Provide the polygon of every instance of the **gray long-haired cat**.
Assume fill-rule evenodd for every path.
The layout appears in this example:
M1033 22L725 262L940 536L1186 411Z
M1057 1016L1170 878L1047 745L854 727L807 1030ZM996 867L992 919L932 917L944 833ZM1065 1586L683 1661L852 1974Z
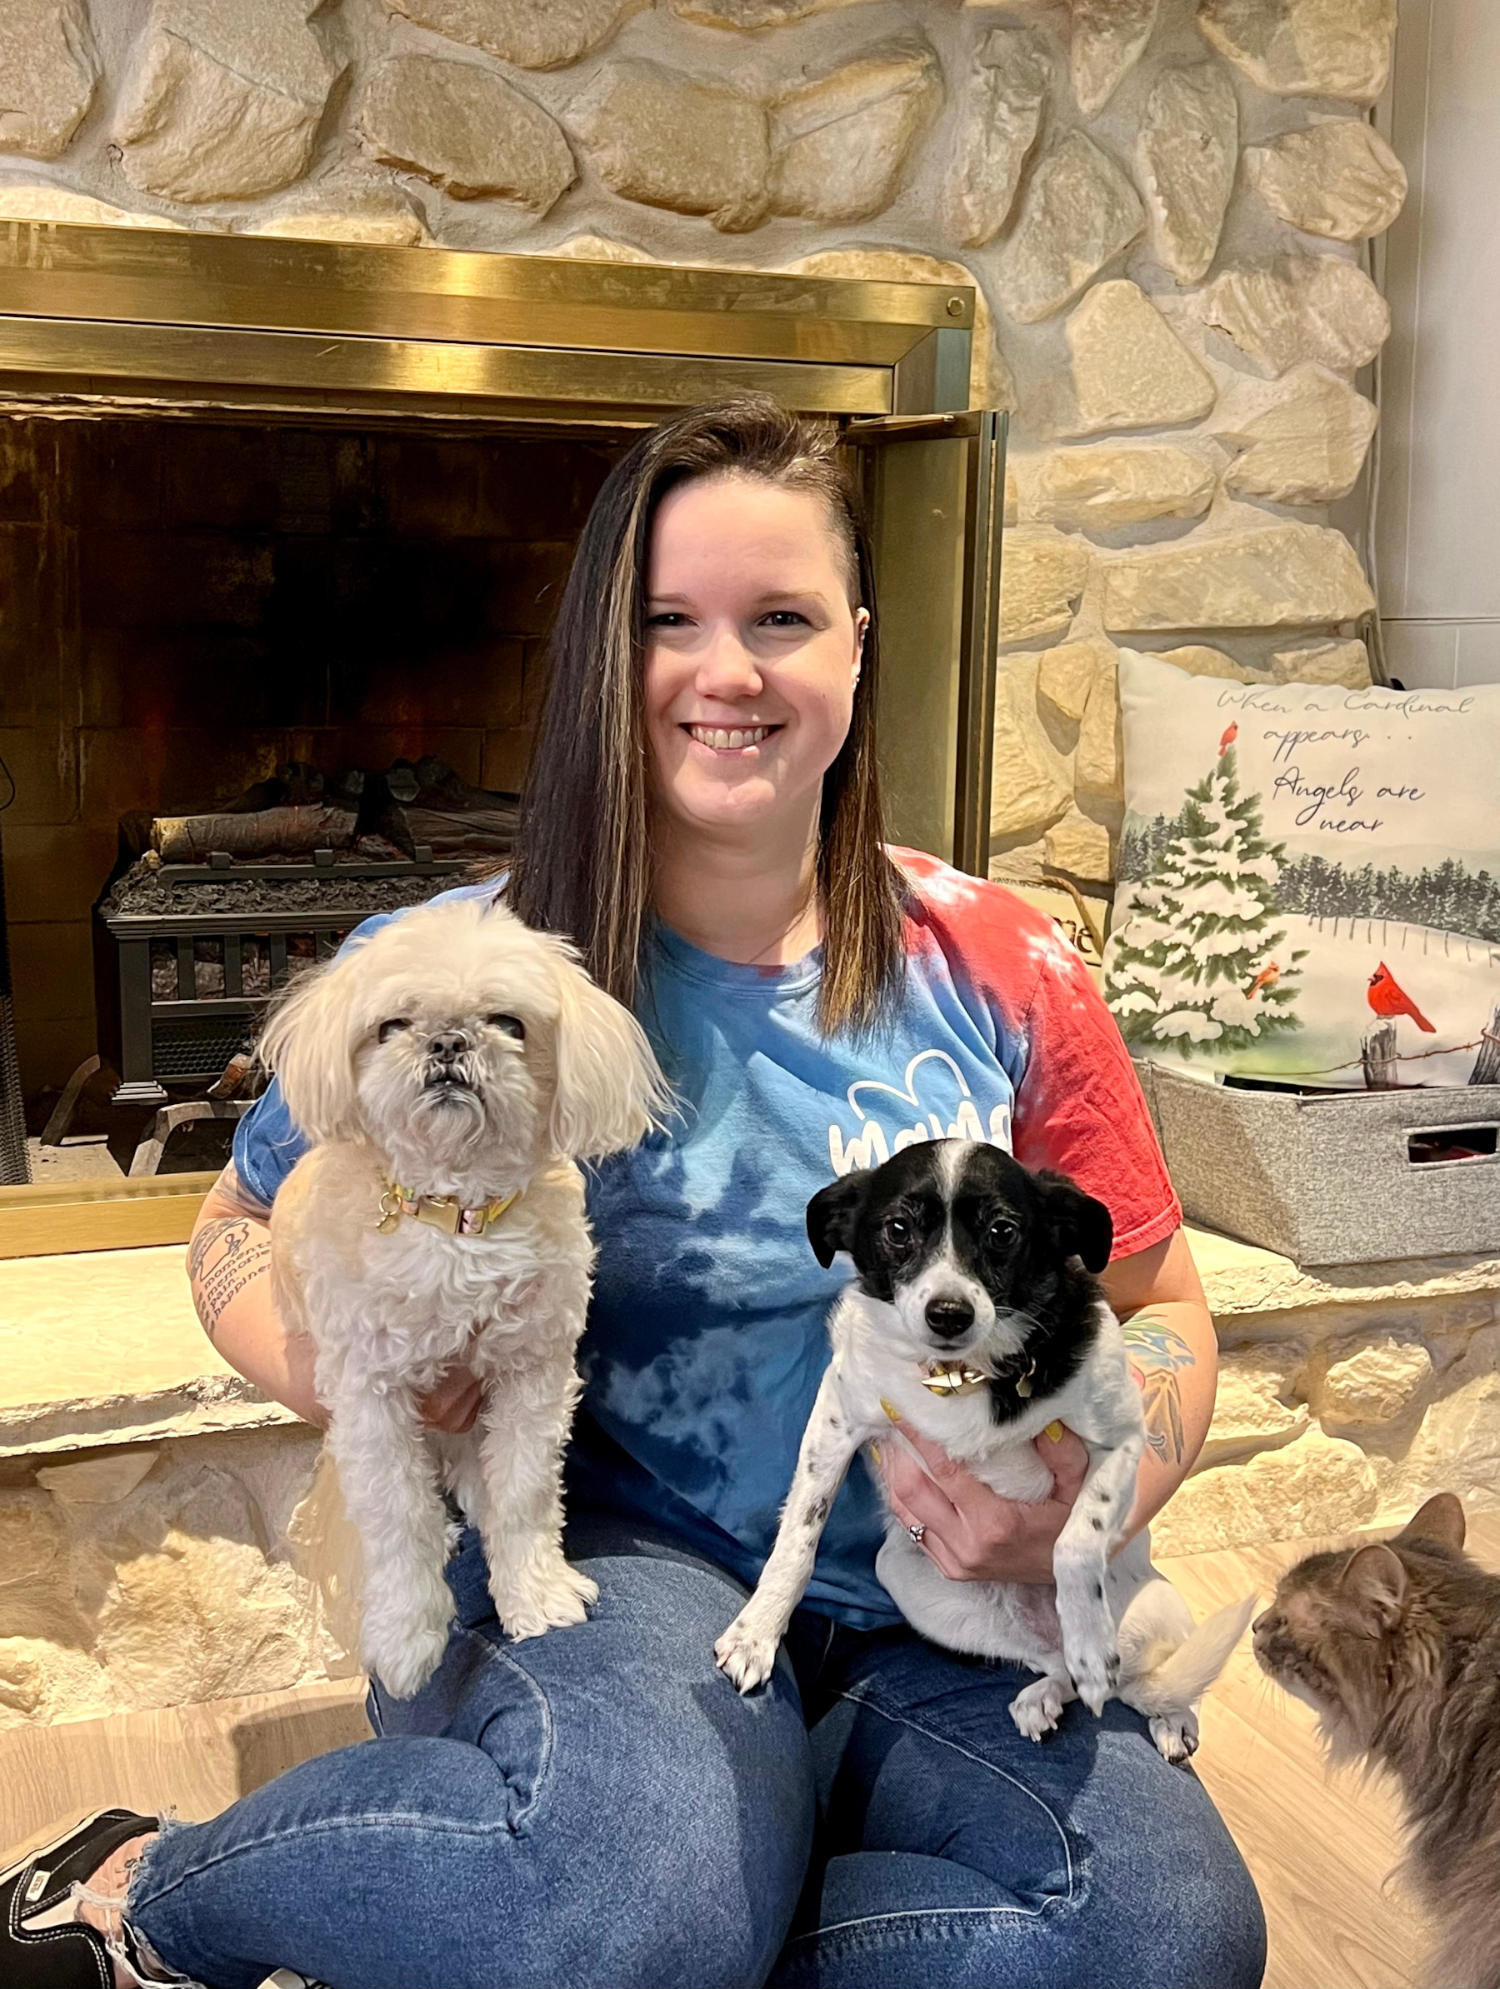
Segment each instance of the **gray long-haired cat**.
M1466 1523L1459 1500L1446 1492L1430 1499L1392 1542L1310 1555L1281 1577L1272 1606L1252 1626L1255 1657L1271 1678L1315 1709L1334 1760L1367 1757L1391 1771L1403 1791L1411 1841L1407 1866L1444 1930L1428 1977L1444 1989L1500 1989L1500 1581L1462 1554Z

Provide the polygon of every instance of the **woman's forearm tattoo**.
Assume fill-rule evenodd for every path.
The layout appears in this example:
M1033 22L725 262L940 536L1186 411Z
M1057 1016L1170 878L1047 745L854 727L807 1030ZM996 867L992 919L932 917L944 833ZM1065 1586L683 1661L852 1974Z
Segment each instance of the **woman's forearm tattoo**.
M1159 1320L1143 1313L1128 1320L1122 1327L1133 1376L1141 1389L1148 1446L1158 1462L1166 1466L1181 1465L1186 1454L1178 1370L1195 1364L1196 1356L1185 1338Z
M197 1230L188 1249L188 1269L199 1317L210 1339L214 1339L226 1307L269 1269L271 1245L264 1225L243 1216L212 1219Z

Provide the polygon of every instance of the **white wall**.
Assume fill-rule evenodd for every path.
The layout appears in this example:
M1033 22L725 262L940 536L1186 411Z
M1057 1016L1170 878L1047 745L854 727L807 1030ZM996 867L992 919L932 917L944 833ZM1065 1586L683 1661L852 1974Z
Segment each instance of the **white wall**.
M1410 173L1410 192L1403 212L1386 239L1385 285L1393 312L1393 333L1382 359L1379 491L1375 539L1388 671L1412 688L1500 681L1500 4L1495 0L1401 0L1390 111L1392 143Z

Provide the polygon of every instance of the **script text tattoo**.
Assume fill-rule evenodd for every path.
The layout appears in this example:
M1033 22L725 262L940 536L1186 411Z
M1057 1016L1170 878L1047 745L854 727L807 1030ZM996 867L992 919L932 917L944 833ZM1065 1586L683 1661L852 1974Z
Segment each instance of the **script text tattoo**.
M201 1321L210 1338L214 1337L226 1307L268 1271L272 1246L262 1227L245 1218L229 1217L208 1222L196 1233L189 1251L188 1267Z

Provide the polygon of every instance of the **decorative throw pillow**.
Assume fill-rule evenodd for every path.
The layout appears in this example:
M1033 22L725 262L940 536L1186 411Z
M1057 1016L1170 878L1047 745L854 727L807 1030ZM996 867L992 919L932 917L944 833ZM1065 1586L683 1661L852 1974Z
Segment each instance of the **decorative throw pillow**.
M1122 650L1119 669L1126 804L1113 923L1105 959L1106 997L1135 1053L1210 1075L1252 1075L1322 1087L1500 1082L1500 685L1438 692L1291 684L1249 684L1189 676L1156 658Z

